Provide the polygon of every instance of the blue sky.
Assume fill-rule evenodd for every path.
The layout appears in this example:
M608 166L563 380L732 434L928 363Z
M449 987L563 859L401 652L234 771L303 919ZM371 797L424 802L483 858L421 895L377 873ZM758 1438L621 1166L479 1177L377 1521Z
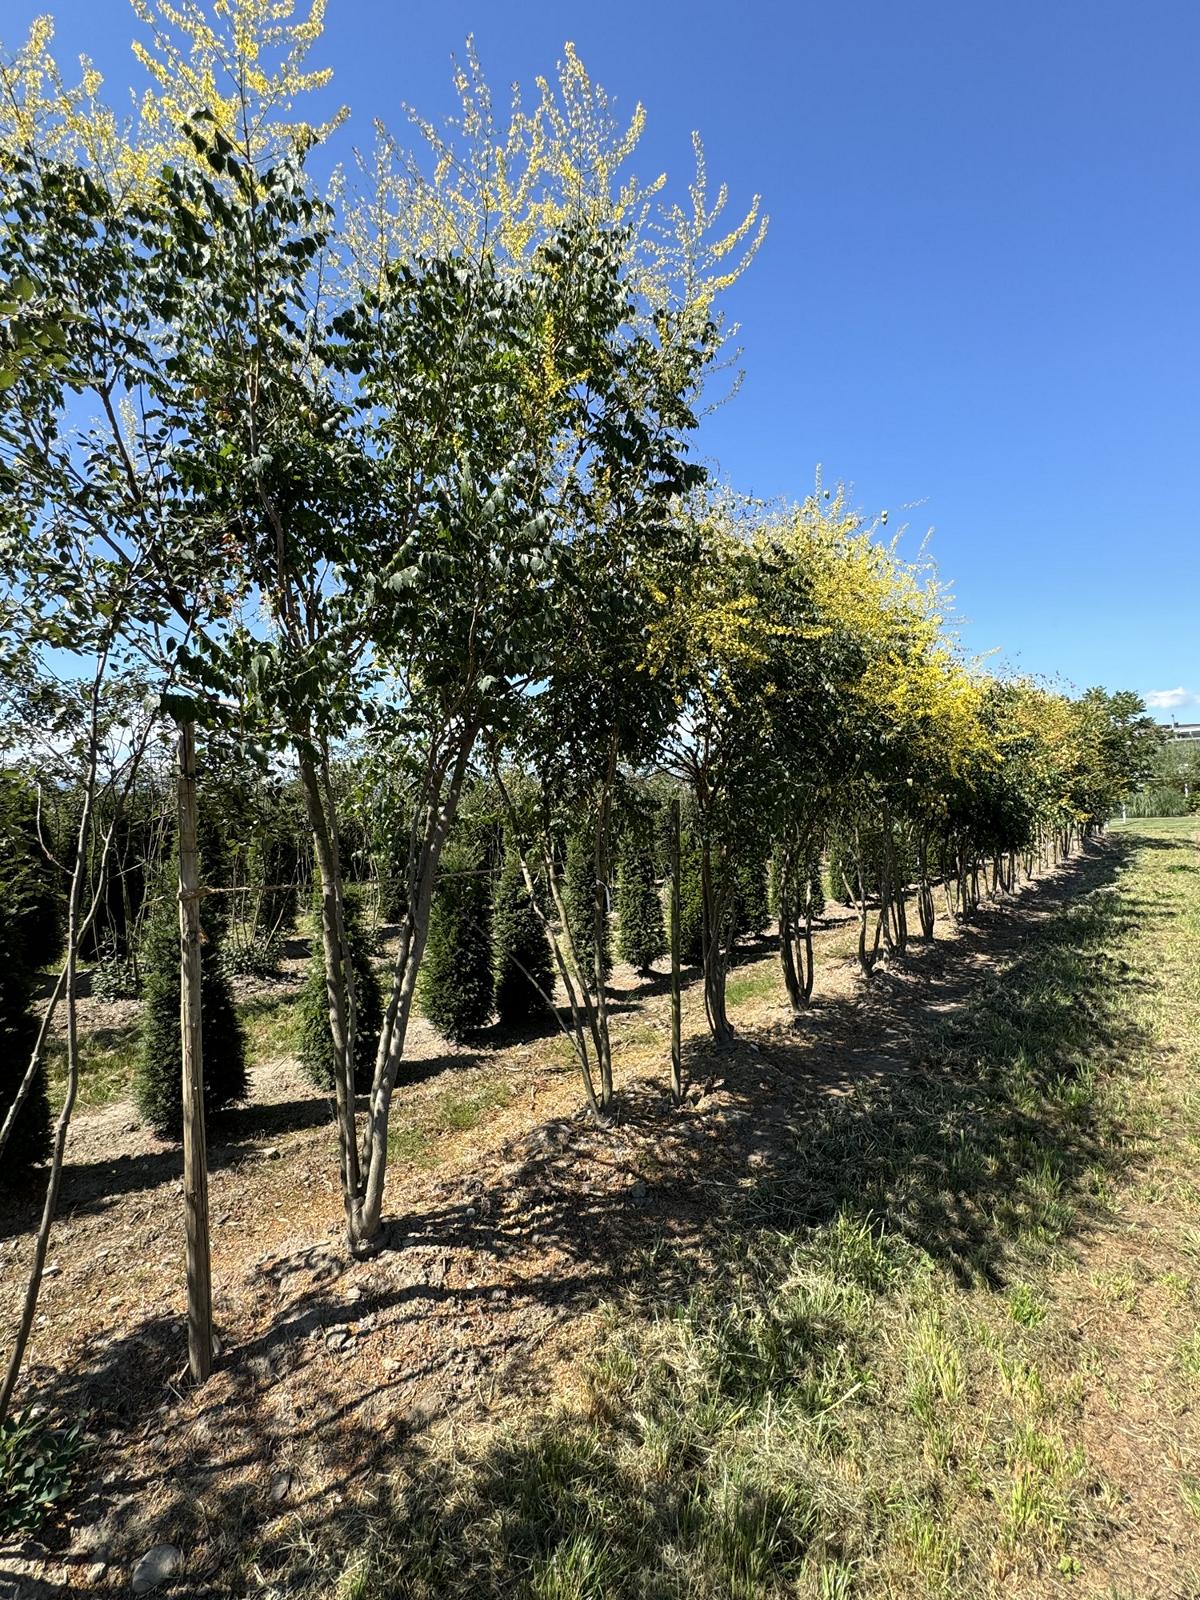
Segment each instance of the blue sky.
M727 298L744 346L745 387L704 425L704 452L737 488L767 496L804 494L820 462L826 479L852 482L855 503L923 534L931 526L942 575L954 582L968 646L1032 673L1174 696L1180 719L1200 718L1200 100L1200 7L1190 0L957 3L688 4L615 0L580 8L536 0L398 5L394 0L329 0L326 34L315 59L336 69L328 100L351 106L350 135L367 144L374 115L401 129L403 100L438 119L452 110L448 61L472 31L500 102L509 81L551 71L566 38L624 107L643 101L649 119L638 170L667 170L681 188L690 174L690 130L703 133L711 178L729 182L733 205L761 191L772 226L758 261ZM127 0L4 0L0 36L11 49L40 10L54 11L61 57L90 52L113 89L133 79Z

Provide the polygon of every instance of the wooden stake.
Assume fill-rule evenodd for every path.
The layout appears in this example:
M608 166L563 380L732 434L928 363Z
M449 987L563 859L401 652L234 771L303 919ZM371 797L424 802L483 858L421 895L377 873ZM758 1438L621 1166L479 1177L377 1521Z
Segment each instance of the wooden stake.
M680 881L680 807L677 795L671 801L670 871L671 877L670 951L671 965L671 1072L672 1094L675 1104L680 1104L683 1098L681 1044L680 922L681 906Z
M211 1374L213 1346L207 1167L203 1088L203 1050L201 1004L201 966L195 751L194 724L181 723L178 746L179 896L184 1192L186 1227L189 1372L196 1381L203 1381Z

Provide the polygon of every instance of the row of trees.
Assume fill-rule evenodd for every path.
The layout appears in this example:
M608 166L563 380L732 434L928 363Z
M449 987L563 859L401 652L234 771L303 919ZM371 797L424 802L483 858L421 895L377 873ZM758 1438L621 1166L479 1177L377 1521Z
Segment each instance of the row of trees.
M623 124L573 52L502 127L473 59L456 75L463 111L448 133L418 120L415 150L384 134L356 183L317 181L312 153L333 130L297 120L292 102L326 82L305 65L320 25L263 0L233 0L213 24L162 4L141 57L153 83L130 124L106 107L96 73L65 83L41 23L0 76L0 533L4 564L2 683L18 747L39 739L71 776L38 792L70 817L71 848L60 855L65 955L45 1016L65 1003L68 1069L38 1250L43 1256L78 1078L77 967L115 927L130 948L127 838L165 724L200 725L204 753L226 748L294 780L311 844L250 827L213 889L314 880L347 1237L357 1251L380 1238L392 1100L421 969L431 993L457 983L474 861L460 818L473 782L487 783L504 829L505 911L541 928L590 1109L605 1118L615 1098L605 985L609 945L607 896L632 790L654 773L667 787L659 817L672 883L675 984L685 941L696 949L714 1039L732 1038L724 994L731 949L772 863L788 992L800 1007L811 992L816 863L835 835L868 972L882 945L903 952L910 880L924 931L933 936L938 885L957 914L1045 848L1068 849L1128 785L1140 735L1137 703L1097 691L1079 698L986 678L959 659L934 573L822 485L799 507L766 508L712 488L695 456L694 433L731 350L718 303L762 240L758 202L729 223L725 189L709 194L701 148L685 197L632 174L642 111ZM355 947L355 830L372 841L397 938L377 1020ZM39 1023L0 1141L32 1097L48 1022ZM180 833L184 957L197 939L191 848ZM641 894L648 947L658 939L645 866L625 866L627 892ZM198 1029L199 970L182 985Z

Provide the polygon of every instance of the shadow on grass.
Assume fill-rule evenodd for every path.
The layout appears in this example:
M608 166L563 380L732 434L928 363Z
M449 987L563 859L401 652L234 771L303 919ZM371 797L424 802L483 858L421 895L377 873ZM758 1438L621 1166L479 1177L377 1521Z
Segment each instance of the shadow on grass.
M629 1087L615 1134L573 1118L546 1125L509 1152L502 1179L435 1200L394 1228L390 1268L368 1302L373 1313L427 1326L486 1297L490 1288L404 1267L406 1259L485 1257L502 1269L512 1297L561 1312L615 1296L627 1328L686 1315L707 1331L708 1395L658 1485L624 1468L616 1446L670 1405L685 1409L676 1374L625 1373L651 1415L625 1407L531 1428L452 1468L421 1440L428 1412L412 1400L447 1357L432 1339L420 1371L375 1380L345 1411L304 1421L314 1437L335 1437L346 1464L339 1495L304 1506L307 1554L282 1534L255 1534L257 1567L292 1591L327 1592L337 1552L372 1544L361 1592L384 1596L466 1595L645 1596L679 1592L646 1568L666 1548L679 1572L700 1561L708 1593L751 1596L783 1580L810 1544L818 1518L802 1487L720 1483L704 1464L728 1405L798 1404L820 1417L831 1403L826 1374L842 1382L856 1369L855 1335L833 1307L793 1304L780 1320L781 1264L801 1249L838 1279L885 1293L893 1260L918 1261L956 1281L1000 1288L1015 1262L1083 1233L1136 1157L1122 1097L1111 1085L1145 1043L1119 996L1132 980L1116 949L1156 908L1132 887L1110 892L1133 850L1150 842L1116 835L1005 905L986 908L952 945L927 944L852 1001L827 1004L796 1029L777 1028L720 1053L693 1041L687 1058L694 1089L683 1109L671 1108L660 1084ZM233 1356L227 1385L254 1387L253 1361L272 1360L347 1316L340 1267ZM163 1330L148 1325L54 1379L57 1406L101 1406ZM603 1165L618 1139L655 1152L655 1176L637 1206L626 1191L579 1181L581 1164ZM259 1529L270 1508L214 1475L202 1498L209 1523ZM530 1212L564 1264L554 1271L529 1246ZM375 1410L402 1380L410 1399L382 1430ZM194 1537L187 1484L174 1486L180 1538ZM178 1327L153 1371L161 1381L183 1350ZM349 1487L369 1481L377 1501L366 1523ZM513 1360L513 1342L495 1333L496 1368ZM746 1263L762 1263L748 1292Z

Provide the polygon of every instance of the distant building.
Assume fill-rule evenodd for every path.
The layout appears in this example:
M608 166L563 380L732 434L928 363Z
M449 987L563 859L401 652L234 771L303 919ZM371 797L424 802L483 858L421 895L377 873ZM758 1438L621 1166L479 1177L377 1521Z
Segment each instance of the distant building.
M1168 740L1200 740L1200 722L1184 723L1173 721L1169 724L1159 724L1160 729Z

